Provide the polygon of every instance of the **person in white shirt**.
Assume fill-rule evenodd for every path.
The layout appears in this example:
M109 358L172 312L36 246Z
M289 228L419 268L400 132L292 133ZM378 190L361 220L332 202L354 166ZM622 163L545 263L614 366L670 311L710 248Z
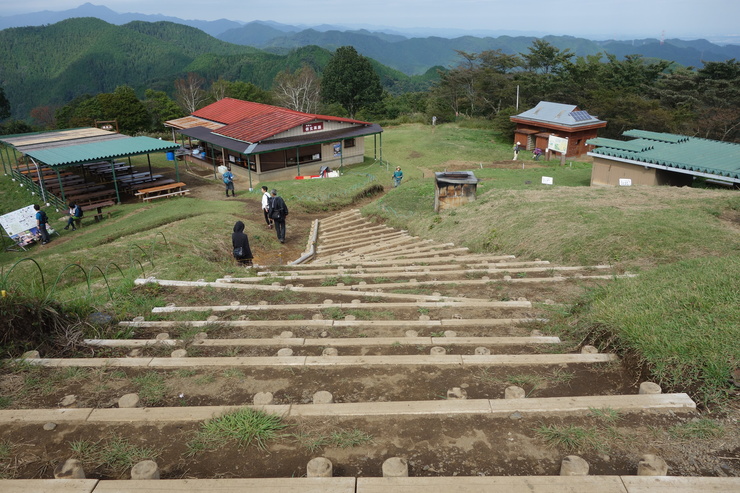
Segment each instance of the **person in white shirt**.
M268 228L273 229L273 223L271 219L268 214L272 198L268 190L268 186L262 186L261 189L263 193L261 205L264 215L265 220Z

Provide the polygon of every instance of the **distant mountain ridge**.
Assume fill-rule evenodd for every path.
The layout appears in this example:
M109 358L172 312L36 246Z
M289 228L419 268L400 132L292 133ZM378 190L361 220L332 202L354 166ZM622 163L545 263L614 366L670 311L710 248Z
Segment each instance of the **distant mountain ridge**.
M154 22L165 21L193 27L228 43L249 46L277 54L286 54L292 49L314 45L330 50L343 46L353 46L361 54L408 75L422 75L434 66L451 67L459 62L457 51L477 53L487 50L500 50L508 55L525 52L535 39L544 39L560 49L568 48L579 57L606 52L622 57L633 54L669 60L685 66L701 67L705 61L724 61L730 59L740 59L740 45L718 45L703 39L693 40L668 39L662 42L656 39L595 41L571 36L535 35L465 36L447 37L440 36L408 37L395 29L377 30L360 29L350 30L331 25L314 26L308 29L269 21L240 22L223 19L215 21L185 20L171 16L130 13L119 14L106 7L86 3L75 9L56 12L46 11L30 14L0 17L0 30L12 27L53 24L65 19L79 17L93 17L115 25L124 25L134 21Z

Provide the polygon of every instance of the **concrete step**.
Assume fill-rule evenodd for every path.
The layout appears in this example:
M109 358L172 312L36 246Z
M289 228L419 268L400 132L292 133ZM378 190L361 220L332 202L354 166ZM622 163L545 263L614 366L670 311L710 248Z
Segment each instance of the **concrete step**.
M740 491L740 478L724 477L619 476L451 476L447 477L397 477L269 478L188 479L136 480L106 480L90 479L70 480L54 479L0 480L0 491L7 493L164 493L172 492L193 493L471 493L697 493L727 493Z
M274 277L280 277L310 275L321 275L334 276L351 275L355 273L362 273L411 272L424 273L424 272L452 270L457 271L463 268L479 271L487 268L511 269L544 265L550 265L550 261L531 261L513 262L502 261L493 263L450 263L435 265L412 265L400 266L396 265L384 266L362 266L350 267L336 266L332 268L311 264L304 265L302 269L279 270L271 271L267 270L259 271L255 277L245 279L258 279L265 276Z
M193 306L186 306L180 307L176 306L154 307L151 313L167 313L193 311L206 311L223 312L227 311L242 312L319 310L334 308L347 309L380 310L414 308L485 308L508 309L527 309L533 307L530 301L498 301L472 300L470 301L433 301L399 302L358 303L290 304L271 305L267 304L245 305L238 304L228 305Z
M406 355L360 356L300 356L232 357L187 357L183 358L165 357L111 358L27 358L14 361L36 366L60 368L67 367L86 367L90 368L109 367L166 368L219 367L307 367L396 366L490 366L505 367L547 365L590 364L610 363L618 361L617 355L601 353L597 354L533 354L511 355Z
M445 327L443 328L490 327L513 326L535 322L546 322L546 319L530 318L505 318L501 319L458 319L402 320L334 320L328 319L312 320L223 320L209 321L205 320L197 321L120 321L118 326L129 327L158 328L187 327L206 327L210 325L218 325L226 327L247 328L251 327L266 328L294 328L298 327L319 328L346 328L350 327L359 328L396 328L400 330L409 329Z
M157 284L162 286L183 287L191 288L198 287L208 287L226 289L258 290L272 292L289 290L301 293L324 293L330 295L343 294L335 289L328 289L318 286L307 287L287 285L266 285L231 283L229 278L224 278L222 282L209 282L204 280L196 281L162 280L151 277L145 279L139 278L134 281L135 285ZM418 301L439 302L443 300L455 302L475 302L474 298L433 295L403 294L397 293L385 293L377 291L366 291L358 287L351 287L345 292L346 296L381 298L414 300Z
M461 264L471 262L479 262L483 263L488 262L494 263L516 259L514 255L503 255L468 254L464 255L450 255L444 256L438 255L434 255L422 260L416 259L401 259L379 260L355 261L348 261L341 264L327 264L323 262L313 262L290 267L292 271L294 267L298 270L311 269L321 266L343 267L347 268L387 266L418 265L422 265L420 263L432 265L445 264Z
M360 338L253 338L225 339L209 339L195 340L190 342L193 346L210 347L229 347L274 346L284 347L293 346L317 347L392 346L400 345L409 346L437 346L441 345L450 346L502 346L548 344L558 344L562 341L557 337L445 337L407 337ZM84 339L86 345L98 347L140 347L183 344L183 340L173 339L160 340L154 339Z
M609 409L623 413L690 413L696 411L696 405L685 393L671 394L647 394L508 399L446 399L431 401L405 401L316 404L297 404L254 406L198 406L138 408L104 408L0 410L0 424L54 422L99 424L104 423L182 422L203 421L246 407L257 408L269 413L287 417L403 416L444 415L490 415L494 417L507 417L516 412L523 418L567 415L572 416L587 415L594 409Z

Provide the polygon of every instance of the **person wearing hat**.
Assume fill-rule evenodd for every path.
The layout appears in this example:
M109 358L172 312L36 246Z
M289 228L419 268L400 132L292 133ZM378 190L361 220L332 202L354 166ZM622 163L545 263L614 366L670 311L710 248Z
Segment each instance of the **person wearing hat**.
M513 149L514 151L514 155L513 160L516 161L518 157L519 152L521 148L521 144L520 142L516 142L516 144Z
M286 231L285 220L288 213L288 209L283 199L277 195L277 190L272 188L271 193L272 198L269 205L268 215L273 221L278 240L283 244L285 241L285 235Z
M394 185L394 187L398 187L400 184L403 177L403 173L400 166L399 165L393 175Z

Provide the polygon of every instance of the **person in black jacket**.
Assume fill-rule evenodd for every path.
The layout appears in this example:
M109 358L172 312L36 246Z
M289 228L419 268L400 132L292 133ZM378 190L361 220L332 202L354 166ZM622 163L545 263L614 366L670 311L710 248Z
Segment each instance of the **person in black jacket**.
M277 190L272 188L271 193L272 199L269 206L268 216L273 220L278 240L283 244L285 241L285 233L286 231L285 220L288 213L288 209L283 199L277 195Z
M244 233L245 225L242 221L237 221L234 226L232 237L233 255L238 264L248 266L252 265L253 256L249 244L248 236Z

